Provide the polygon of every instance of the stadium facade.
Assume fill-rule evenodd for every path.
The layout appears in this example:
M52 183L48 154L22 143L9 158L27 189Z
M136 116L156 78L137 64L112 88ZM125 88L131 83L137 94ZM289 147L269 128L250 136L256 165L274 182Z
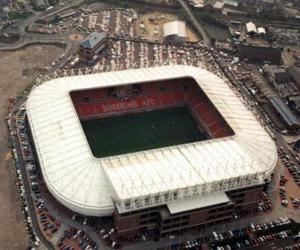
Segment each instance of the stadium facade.
M120 236L128 237L144 230L157 230L161 234L193 228L199 228L208 223L215 223L231 220L233 216L252 212L258 204L263 184L269 179L277 163L277 154L275 144L259 122L224 81L214 74L199 68L188 66L163 66L150 68L60 78L49 81L35 88L29 96L27 104L27 116L44 180L47 187L54 197L65 206L73 211L88 216L114 216L116 228ZM134 152L96 158L93 154L81 124L81 120L98 117L104 117L131 112L142 112L156 109L166 100L164 107L170 106L170 102L177 104L176 97L184 103L188 95L197 91L195 84L205 98L198 101L192 95L189 103L197 106L190 107L201 121L207 119L204 125L209 136L207 140L203 140ZM128 86L141 86L143 98L140 106L124 97ZM105 103L108 97L94 97L81 92L105 89L118 100L111 99L111 103ZM142 90L157 83L164 85L158 91L162 97L156 106L154 99L157 94L150 89L145 95ZM173 80L178 85L182 82L182 92L185 96L180 98L177 89L172 85ZM141 93L132 88L136 99L141 97ZM116 89L123 94L121 100L116 93ZM210 109L200 104L210 102ZM188 88L184 85L185 81L191 82ZM153 97L150 102L148 97L152 92Z

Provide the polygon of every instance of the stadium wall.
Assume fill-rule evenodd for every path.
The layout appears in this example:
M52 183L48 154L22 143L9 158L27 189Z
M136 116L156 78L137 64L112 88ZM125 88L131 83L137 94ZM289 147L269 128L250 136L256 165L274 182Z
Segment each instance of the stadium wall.
M241 189L228 191L226 195L230 198L230 202L206 207L176 214L171 214L166 205L158 207L152 207L145 209L123 214L119 213L117 208L115 208L114 215L115 226L119 237L128 239L134 237L138 234L146 231L150 228L156 231L158 236L162 236L174 233L179 233L193 229L199 230L204 229L208 225L212 226L217 224L229 222L237 218L256 214L257 210L257 206L261 199L261 195L263 190L263 185L259 185Z

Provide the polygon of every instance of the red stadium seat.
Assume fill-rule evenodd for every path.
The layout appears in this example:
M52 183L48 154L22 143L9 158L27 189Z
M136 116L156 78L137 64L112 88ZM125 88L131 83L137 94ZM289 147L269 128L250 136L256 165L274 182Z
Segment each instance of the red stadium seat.
M96 114L96 110L95 107L93 103L81 103L80 105L81 115L82 117L80 118L84 118L88 117L97 115Z
M185 103L185 95L183 91L175 91L173 94L174 100L176 103L181 104Z
M143 110L151 108L169 106L176 106L186 104L192 109L194 113L203 123L203 125L213 137L217 138L229 135L231 131L218 115L215 111L214 107L208 102L196 84L191 84L187 82L188 85L184 86L182 81L176 80L170 80L149 84L143 84L141 87L141 93L137 92L133 93L128 88L128 99L125 100L120 97L109 96L107 89L96 89L84 90L80 92L71 93L71 97L78 115L80 119L90 118L98 116L113 114L122 112Z
M159 94L159 97L161 105L165 106L169 106L174 104L174 101L173 94L169 92L166 92Z

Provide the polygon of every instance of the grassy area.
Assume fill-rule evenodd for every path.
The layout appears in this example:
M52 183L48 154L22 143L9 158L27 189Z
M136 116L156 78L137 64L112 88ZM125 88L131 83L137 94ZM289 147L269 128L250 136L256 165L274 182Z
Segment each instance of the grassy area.
M206 135L199 130L197 123L189 111L184 107L176 108L154 111L135 114L117 116L90 120L82 121L82 126L92 151L95 157L103 157L140 151L192 142L203 140L207 139Z
M21 19L25 19L31 16L32 14L31 12L27 11L21 12L11 11L9 12L8 13L8 18L11 20Z

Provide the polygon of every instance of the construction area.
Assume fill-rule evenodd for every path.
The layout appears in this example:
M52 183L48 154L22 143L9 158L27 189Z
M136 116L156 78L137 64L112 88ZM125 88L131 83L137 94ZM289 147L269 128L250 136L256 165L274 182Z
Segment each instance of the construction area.
M164 27L163 29L164 24L170 22L174 21L179 20L178 16L174 14L167 13L155 11L156 12L149 12L145 14L138 17L138 33L141 38L147 39L151 41L152 40L162 41L164 36ZM187 41L192 42L198 42L200 39L198 35L191 28L187 26L186 32L187 34Z

